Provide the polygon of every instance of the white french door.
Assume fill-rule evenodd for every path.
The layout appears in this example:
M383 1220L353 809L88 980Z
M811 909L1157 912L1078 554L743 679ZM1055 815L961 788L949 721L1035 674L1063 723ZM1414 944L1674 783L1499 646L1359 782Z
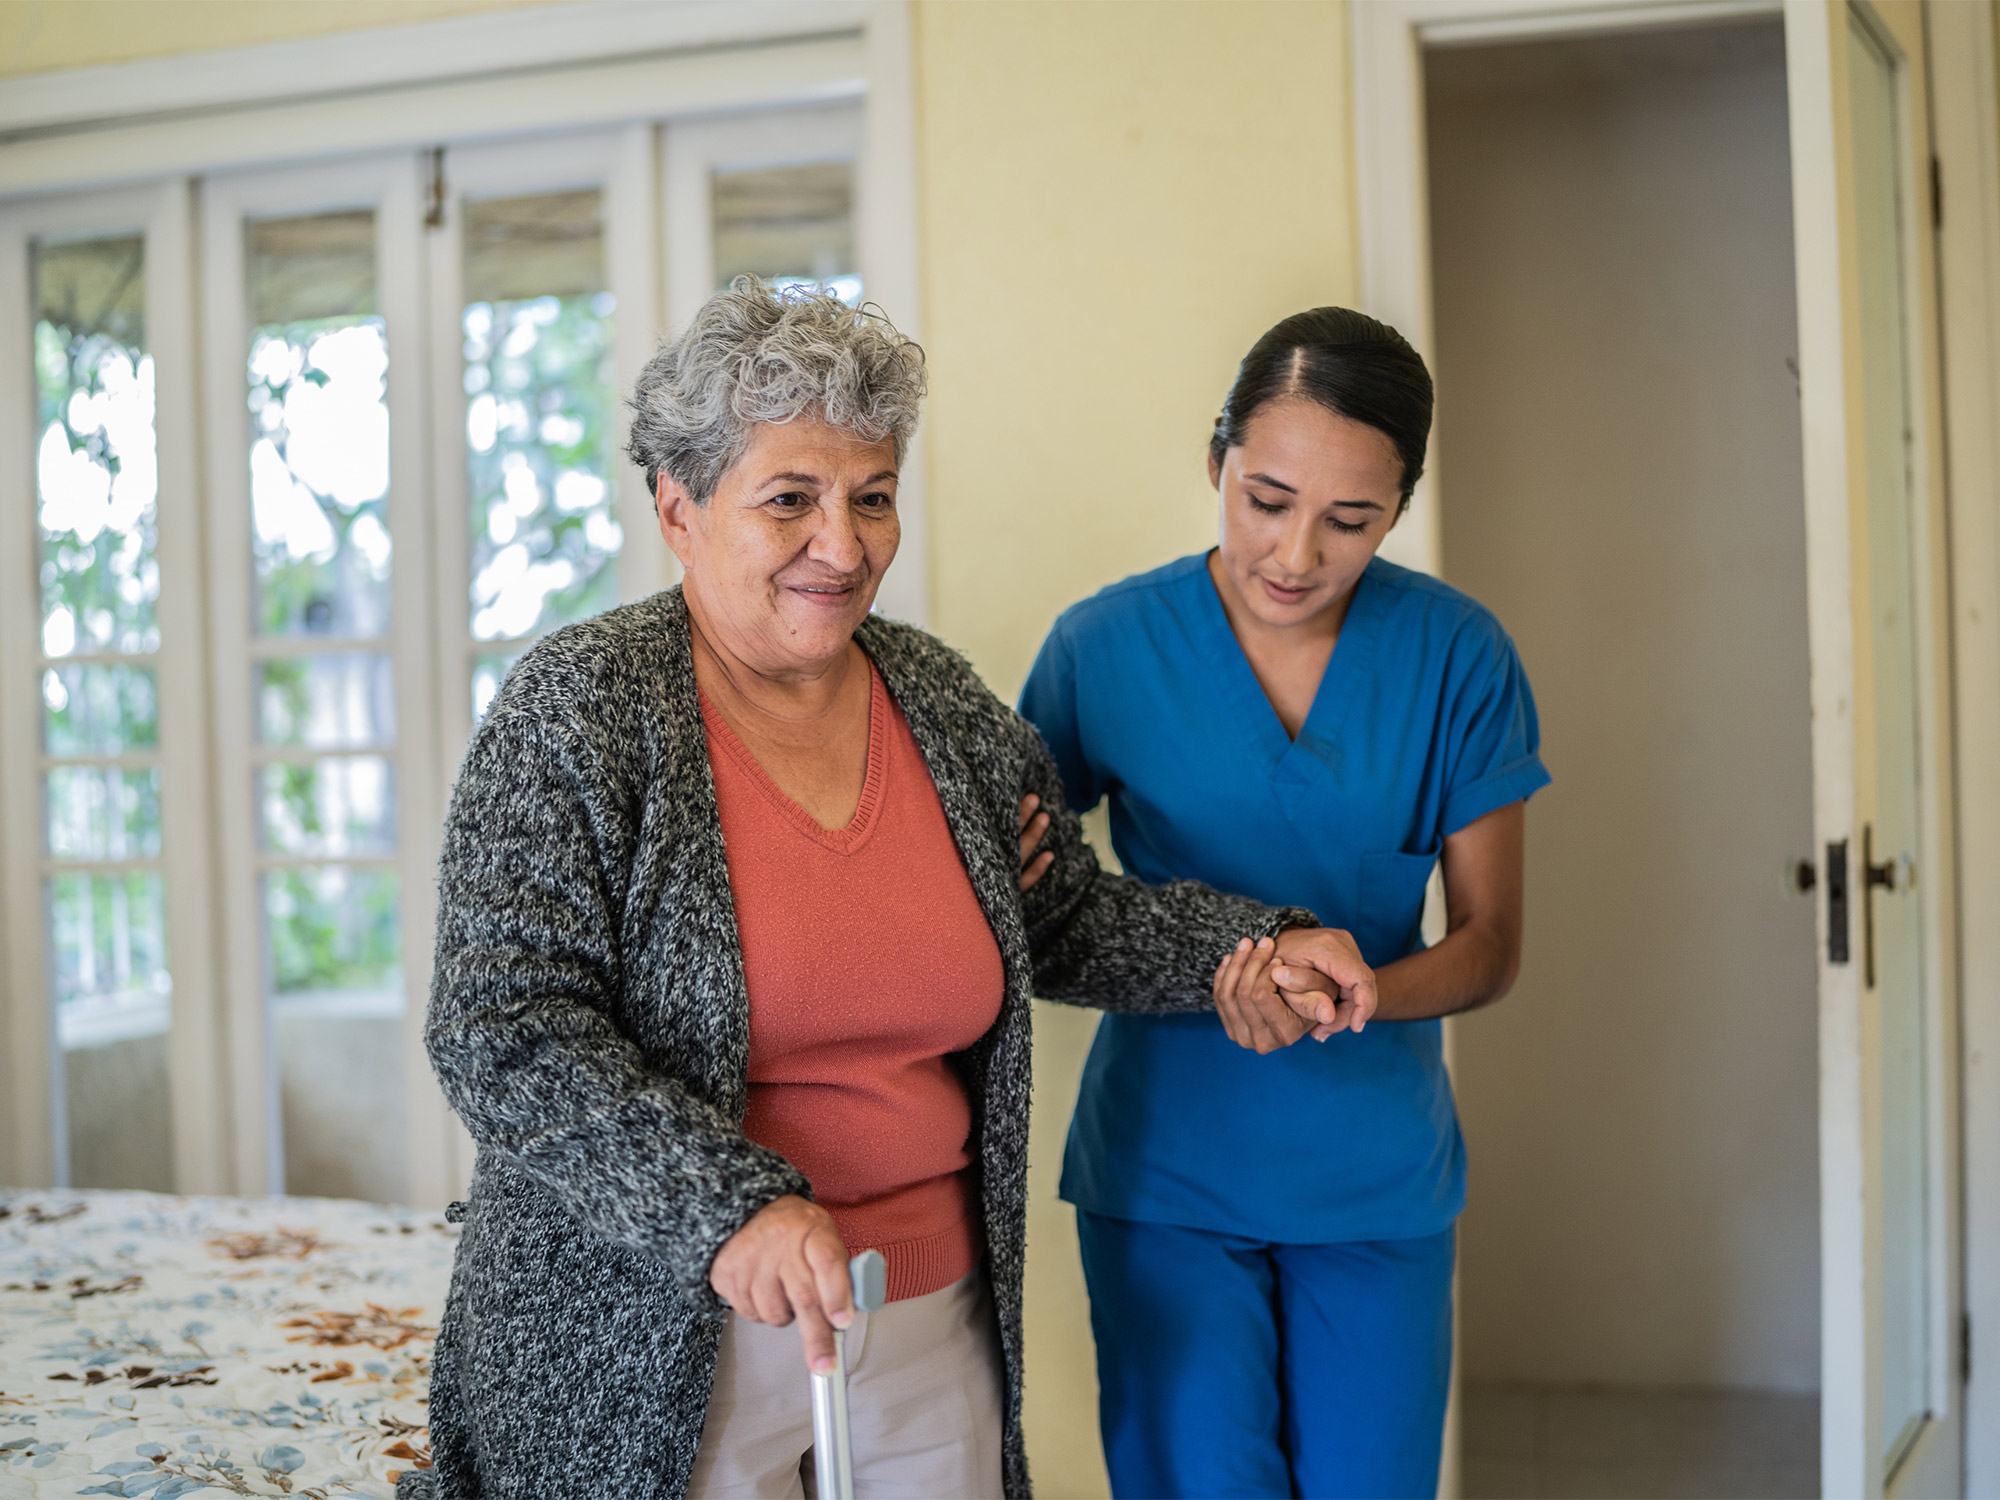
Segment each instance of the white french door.
M0 881L5 901L7 1091L5 1167L14 1180L210 1192L226 1186L214 961L206 893L210 887L204 651L193 390L195 331L188 295L193 244L188 188L180 182L0 209L0 453L13 454L0 605Z
M304 1192L400 1202L441 1172L441 1115L419 1043L436 830L436 675L431 636L421 162L412 153L333 166L209 179L203 197L206 416L218 842L238 1192Z
M1945 530L1924 15L1914 0L1790 0L1785 11L1793 155L1811 627L1815 821L1821 857L1819 930L1822 1295L1822 1488L1830 1496L1962 1494L1962 1393L1955 954Z

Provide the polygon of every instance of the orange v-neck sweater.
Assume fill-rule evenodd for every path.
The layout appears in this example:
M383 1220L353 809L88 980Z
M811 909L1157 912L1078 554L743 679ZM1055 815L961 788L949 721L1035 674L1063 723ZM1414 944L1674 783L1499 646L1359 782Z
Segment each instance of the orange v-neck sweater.
M744 1133L789 1159L812 1184L815 1200L830 1211L851 1253L875 1247L887 1258L889 1299L914 1298L950 1285L973 1269L980 1250L972 1174L970 1101L952 1055L971 1047L997 1020L1004 980L998 947L964 870L931 778L906 722L872 667L867 770L859 806L846 828L828 831L781 791L704 695L702 707L740 939L750 1011L749 1088Z

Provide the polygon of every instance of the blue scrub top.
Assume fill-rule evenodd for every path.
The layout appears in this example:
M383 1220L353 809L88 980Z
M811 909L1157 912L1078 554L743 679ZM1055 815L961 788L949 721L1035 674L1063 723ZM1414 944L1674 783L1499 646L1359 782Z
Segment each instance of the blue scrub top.
M1230 628L1202 554L1117 583L1064 612L1041 648L1019 708L1042 732L1062 773L1069 805L1083 813L1108 796L1113 844L1127 872L1154 884L1187 877L1272 904L1300 904L1353 935L1368 962L1379 967L1418 950L1425 889L1445 836L1547 784L1532 693L1511 641L1487 609L1444 583L1376 558L1360 578L1331 660L1297 740L1289 739ZM1464 1203L1464 1149L1442 1056L1440 1021L1384 1022L1261 1057L1233 1044L1213 1012L1169 1017L1104 1016L1087 1062L1063 1164L1062 1198L1099 1214L1297 1244L1435 1235L1452 1224Z

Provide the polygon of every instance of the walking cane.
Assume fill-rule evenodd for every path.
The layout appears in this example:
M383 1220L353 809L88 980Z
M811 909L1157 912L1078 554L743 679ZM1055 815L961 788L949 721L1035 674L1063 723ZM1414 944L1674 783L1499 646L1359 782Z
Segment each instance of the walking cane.
M834 1368L831 1372L811 1374L816 1485L818 1500L854 1500L854 1482L847 1396L844 1330L834 1329ZM871 1312L880 1309L886 1301L886 1263L879 1251L867 1250L851 1258L849 1268L854 1306L860 1311Z

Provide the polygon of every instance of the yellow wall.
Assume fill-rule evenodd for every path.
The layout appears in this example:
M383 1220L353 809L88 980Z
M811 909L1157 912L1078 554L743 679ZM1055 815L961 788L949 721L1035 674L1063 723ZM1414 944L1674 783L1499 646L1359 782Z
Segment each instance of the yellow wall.
M943 0L918 9L919 137L926 327L934 374L930 435L935 623L1004 692L1013 692L1058 609L1104 583L1208 544L1214 532L1205 468L1206 437L1238 358L1270 322L1300 308L1354 296L1345 8L1324 1L1044 4Z
M934 372L929 422L935 628L970 655L997 690L1012 695L1058 610L1108 582L1209 544L1215 526L1204 461L1209 430L1237 361L1257 335L1285 313L1355 295L1345 7L1325 1L1027 4L990 0L928 0L915 16L926 341ZM1054 1196L1061 1149L1094 1016L1043 1004L1036 1019L1036 1105L1031 1143L1026 1420L1037 1490L1055 1500L1108 1494L1097 1438L1093 1355L1071 1212Z
M537 0L0 0L0 77L58 69L117 63L225 47L322 35L352 28L401 24L533 3Z

